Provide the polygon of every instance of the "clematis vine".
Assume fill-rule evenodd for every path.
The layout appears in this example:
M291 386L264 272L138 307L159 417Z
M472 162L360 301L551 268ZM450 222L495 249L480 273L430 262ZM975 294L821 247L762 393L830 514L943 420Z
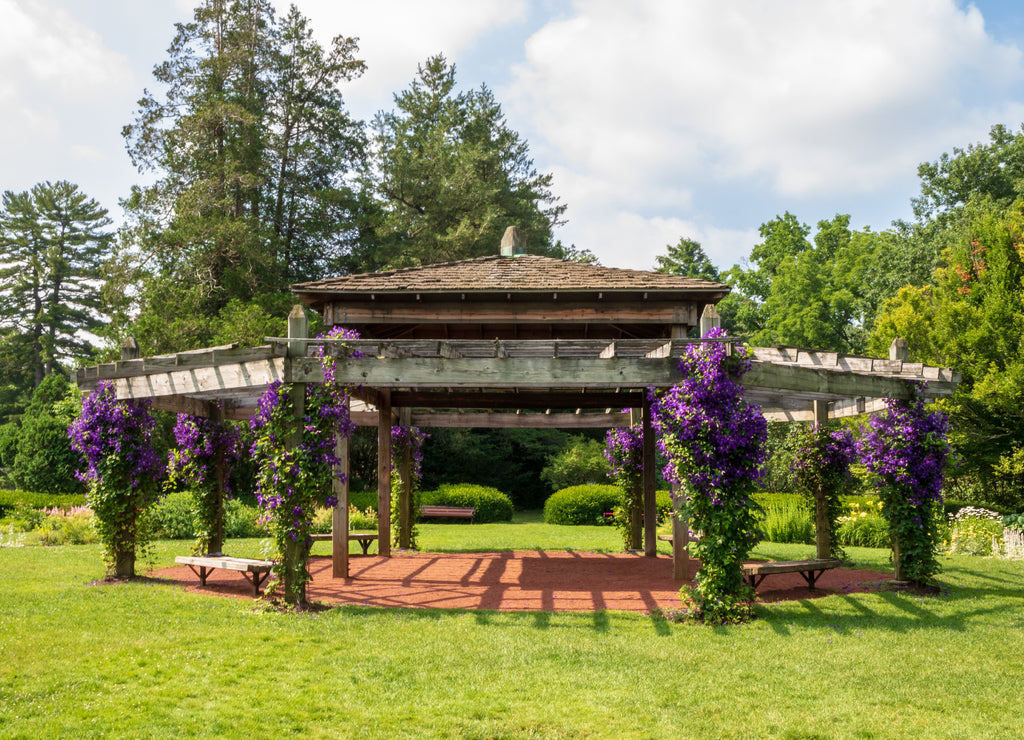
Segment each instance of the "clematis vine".
M642 534L643 464L642 425L636 425L608 429L604 454L610 465L609 476L616 481L623 494L623 504L615 510L615 522L622 532L625 549L640 549Z
M396 546L402 546L401 518L400 514L401 500L406 482L403 478L403 460L408 456L410 465L408 486L409 496L409 529L407 546L413 549L417 547L418 530L415 524L418 517L418 500L419 486L422 475L423 444L430 436L417 427L396 425L391 428L392 472L391 520L392 544Z
M659 437L659 447L669 461L663 475L676 485L676 510L689 522L692 529L704 532L694 549L701 563L693 588L683 590L694 601L696 618L713 623L740 621L749 617L749 602L753 594L742 578L742 563L761 536L758 526L760 508L751 497L761 477L766 453L767 424L759 407L745 403L740 378L752 367L748 354L739 346L731 355L725 342L706 342L690 345L677 366L684 379L666 392L650 392L654 427ZM716 328L707 335L711 339L727 337L726 331Z
M306 601L306 585L310 579L307 564L312 543L311 528L314 511L319 506L333 507L338 501L332 492L332 480L336 475L339 461L335 453L336 435L350 437L354 429L349 413L347 389L338 385L335 379L335 356L356 355L343 341L317 346L324 368L324 383L306 383L302 415L297 416L292 386L274 381L260 399L250 425L255 437L250 453L258 462L256 496L276 549L273 589L282 588L285 602L304 605ZM318 339L357 339L357 332L336 327Z
M87 501L96 516L97 528L108 569L117 577L134 577L136 556L146 552L149 542L147 509L158 500L164 467L152 441L152 432L155 424L148 401L117 400L114 384L102 381L95 390L84 398L80 415L70 426L68 431L73 449L81 455L86 468L75 475L88 484Z
M940 538L938 528L942 513L942 486L950 452L947 417L939 412L928 412L921 398L912 401L886 400L887 411L872 417L859 445L861 460L872 474L883 505L882 512L888 523L893 542L897 579L923 583L941 570L937 555Z

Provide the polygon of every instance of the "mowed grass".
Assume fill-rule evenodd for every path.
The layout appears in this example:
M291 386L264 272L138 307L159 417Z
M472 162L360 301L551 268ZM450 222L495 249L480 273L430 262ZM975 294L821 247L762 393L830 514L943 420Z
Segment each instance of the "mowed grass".
M894 592L840 595L761 608L762 618L745 626L713 628L669 623L656 616L621 613L512 613L343 607L306 615L257 610L251 601L189 593L151 580L103 586L99 547L0 548L0 737L303 737L610 738L900 738L1008 738L1022 735L1020 702L1024 692L1024 563L944 556L941 595L929 598ZM616 530L603 527L546 528L534 520L508 525L421 525L421 545L433 549L532 549L555 546L594 551L619 549ZM757 555L779 559L810 556L810 546L762 544ZM857 566L887 569L886 551L850 549ZM155 562L163 567L188 548L183 541L157 544ZM258 540L229 542L232 554L259 555Z

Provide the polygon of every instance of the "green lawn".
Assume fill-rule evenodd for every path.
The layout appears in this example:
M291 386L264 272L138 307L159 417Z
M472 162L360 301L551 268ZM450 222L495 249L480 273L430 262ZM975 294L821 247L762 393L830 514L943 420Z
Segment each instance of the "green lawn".
M5 580L0 596L0 737L276 737L301 733L305 737L644 738L695 737L1005 738L1022 736L1021 698L1024 694L1024 563L961 557L943 558L942 595L930 598L894 593L840 595L764 607L762 619L743 627L711 628L672 624L651 616L611 612L593 614L472 612L344 607L306 616L255 610L252 602L183 592L176 587L149 582L104 586L95 582L103 573L98 546L0 548L0 564ZM440 550L563 547L585 550L616 550L618 533L607 527L550 528L533 520L508 525L421 525L421 545ZM810 546L762 545L757 554L775 559L809 556ZM850 549L858 566L886 568L884 551ZM163 542L156 545L156 564L165 565L188 548L184 542ZM232 554L259 554L258 540L230 542Z

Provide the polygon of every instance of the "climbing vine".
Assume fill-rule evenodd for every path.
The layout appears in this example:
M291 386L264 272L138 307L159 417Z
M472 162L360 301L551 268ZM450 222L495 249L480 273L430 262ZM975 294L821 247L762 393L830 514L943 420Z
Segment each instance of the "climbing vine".
M164 467L151 440L154 422L148 401L117 400L114 384L101 381L95 390L84 398L80 415L71 424L68 431L73 449L82 455L86 470L76 472L76 476L88 484L87 501L95 515L97 532L104 549L104 558L109 570L117 577L134 577L136 557L146 555L150 539L147 511L158 499Z
M392 469L391 482L392 493L391 500L391 522L392 544L398 547L401 543L401 535L400 498L404 482L401 476L404 458L408 454L410 463L409 510L409 548L417 549L418 529L416 525L419 511L418 497L422 475L423 443L430 436L415 426L406 427L397 425L391 428Z
M608 461L610 469L609 475L617 483L623 494L622 504L614 512L614 522L619 529L626 549L638 549L641 545L639 538L641 521L634 521L634 517L642 508L643 492L642 483L643 479L642 432L641 424L609 429L606 436L605 457Z
M335 435L350 437L354 427L349 415L347 390L336 383L334 356L349 353L346 343L331 343L332 352L319 351L324 367L324 383L306 383L301 418L296 413L293 387L274 381L260 399L250 425L256 437L250 451L258 463L256 497L264 512L262 520L268 526L275 549L274 582L270 590L283 590L283 598L288 604L306 605L306 585L310 579L307 564L312 543L311 534L312 517L317 506L333 507L338 501L332 492L332 483L339 461L335 453ZM358 339L355 332L336 327L320 339Z
M940 543L939 524L942 514L942 487L945 469L950 453L947 418L942 413L926 411L923 400L902 401L886 399L887 411L872 417L859 445L861 460L872 474L883 505L882 512L887 521L893 542L897 578L923 583L941 570L936 554Z
M694 602L694 617L702 621L719 624L748 619L753 591L742 578L742 562L760 538L758 526L760 508L751 496L760 478L766 453L767 424L758 407L745 403L740 378L751 368L750 359L742 347L731 353L726 342L705 342L689 346L677 366L684 379L666 392L650 391L654 426L659 436L659 446L669 460L664 476L675 483L681 495L676 504L693 529L704 533L694 547L701 564L693 587L684 587L683 594ZM726 337L724 330L714 328L707 337L713 339Z
M191 510L196 540L193 547L194 554L206 554L211 552L211 545L219 550L223 542L223 495L230 495L228 480L231 471L239 456L239 434L237 429L229 423L179 413L173 430L178 449L171 451L168 468L169 474L168 482L173 485L183 484L189 489L191 496Z
M838 519L843 515L842 494L848 491L853 479L849 467L856 458L856 449L851 431L830 429L825 425L816 424L801 428L795 435L793 461L791 467L796 484L808 498L813 512L816 508L818 499L824 503L828 529L829 557L842 558L844 553L837 540Z

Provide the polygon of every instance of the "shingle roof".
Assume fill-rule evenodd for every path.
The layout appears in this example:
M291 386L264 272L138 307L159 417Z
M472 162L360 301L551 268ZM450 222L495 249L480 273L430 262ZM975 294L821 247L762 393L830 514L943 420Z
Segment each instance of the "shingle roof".
M419 291L423 292L552 291L602 291L661 290L718 293L729 290L729 286L704 280L647 271L606 267L534 255L511 257L493 255L472 259L383 272L349 275L293 285L292 292L300 293Z

